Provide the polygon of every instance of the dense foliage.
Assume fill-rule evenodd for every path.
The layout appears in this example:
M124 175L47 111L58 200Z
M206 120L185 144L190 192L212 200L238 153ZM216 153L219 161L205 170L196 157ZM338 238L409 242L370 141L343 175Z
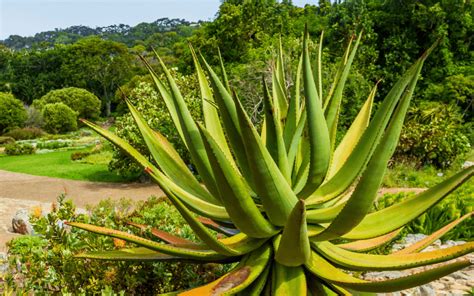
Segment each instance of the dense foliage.
M205 281L214 279L226 270L226 266L179 263L148 263L84 261L75 259L72 254L86 250L107 248L119 250L129 245L123 241L110 239L94 235L65 226L62 221L77 221L94 223L105 226L115 227L138 234L144 234L150 237L150 229L143 231L126 224L127 220L139 223L153 224L158 229L168 231L179 231L183 238L195 240L193 232L172 206L163 199L151 198L145 202L134 203L129 200L114 201L104 200L88 210L87 214L77 214L73 203L61 196L51 209L37 209L33 211L31 219L36 236L24 236L16 238L9 243L10 266L10 276L6 279L8 287L17 294L37 294L72 293L76 295L86 295L99 294L110 287L114 291L123 291L127 295L152 295L195 286ZM48 213L41 217L41 211ZM13 279L21 279L20 283Z
M44 120L44 129L49 132L55 134L60 134L65 133L71 131L77 130L77 113L62 102L58 103L46 104L43 108L42 112Z
M408 161L413 162L419 166L430 164L440 167L447 167L451 165L455 159L470 151L471 147L469 140L465 135L465 130L462 125L463 119L458 106L451 104L446 104L438 102L433 102L423 101L409 111L405 124L405 128L402 132L397 152L395 156L395 161Z
M20 100L16 99L12 94L0 92L0 134L8 129L18 127L22 127L27 119L27 113L23 104Z
M77 112L79 118L97 119L100 114L100 110L101 102L94 94L84 89L70 87L51 91L39 99L34 101L33 102L33 106L41 111L46 104L59 103L63 103L69 107L74 111Z
M13 156L34 154L36 149L35 148L35 147L30 144L26 143L10 143L5 146L5 154Z

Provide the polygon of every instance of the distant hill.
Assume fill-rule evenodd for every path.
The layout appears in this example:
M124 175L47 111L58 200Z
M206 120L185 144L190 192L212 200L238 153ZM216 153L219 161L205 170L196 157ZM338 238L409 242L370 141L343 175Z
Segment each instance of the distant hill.
M177 19L161 18L151 23L144 22L134 26L125 25L123 24L92 28L85 26L72 26L65 29L57 29L50 31L41 32L29 37L24 37L17 35L10 35L7 39L0 41L0 43L10 48L18 50L34 48L39 46L44 47L52 46L56 44L71 44L82 38L90 36L99 36L104 39L125 43L129 47L136 45L138 41L144 41L152 35L156 33L162 33L174 31L179 31L185 28L190 28L199 26L200 22L197 23L189 22L183 19Z

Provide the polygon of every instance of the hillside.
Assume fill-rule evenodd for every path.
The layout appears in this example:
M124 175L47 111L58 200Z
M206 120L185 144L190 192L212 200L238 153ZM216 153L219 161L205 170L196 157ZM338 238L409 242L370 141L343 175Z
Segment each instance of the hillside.
M178 19L160 18L153 22L149 23L143 22L135 26L131 26L123 24L92 28L80 25L76 26L72 26L64 29L57 29L38 33L33 36L29 36L25 37L17 35L11 35L6 39L0 41L0 44L15 50L35 48L39 46L44 47L48 47L57 44L71 44L85 37L94 36L99 36L104 39L123 43L130 47L136 45L138 41L145 41L156 33L175 32L190 31L194 28L200 26L200 23L195 23L189 22L183 19Z

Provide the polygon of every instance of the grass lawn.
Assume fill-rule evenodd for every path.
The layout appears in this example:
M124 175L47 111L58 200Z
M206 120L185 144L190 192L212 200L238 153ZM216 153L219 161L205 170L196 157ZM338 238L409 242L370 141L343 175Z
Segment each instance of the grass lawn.
M104 182L123 182L127 180L109 171L106 164L92 164L73 162L70 157L72 153L79 150L73 150L71 151L60 151L43 154L39 154L18 156L4 156L0 157L0 169L3 170L41 176L55 177L60 178L78 180Z

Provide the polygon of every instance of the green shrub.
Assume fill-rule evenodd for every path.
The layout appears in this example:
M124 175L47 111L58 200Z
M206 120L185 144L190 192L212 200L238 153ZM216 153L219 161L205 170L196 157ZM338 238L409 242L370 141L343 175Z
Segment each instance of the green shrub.
M217 278L229 267L220 265L175 263L125 262L79 260L72 255L88 250L121 248L121 241L99 236L65 226L62 221L76 221L117 228L139 234L140 230L125 224L126 221L151 224L162 230L179 230L183 237L195 240L194 234L172 205L162 199L151 198L145 202L134 203L129 200L113 201L104 199L96 206L89 208L89 215L75 215L75 206L61 195L57 204L53 204L52 211L44 217L31 217L33 228L40 237L18 237L11 242L9 251L11 272L6 279L8 286L13 288L18 295L29 294L45 295L70 293L92 295L100 294L102 290L124 291L126 295L153 295L177 289L185 289ZM13 278L21 278L22 289Z
M60 133L65 133L71 131L77 130L77 113L69 107L63 103L55 103L51 104L46 104L43 108L42 112L45 124L44 125L45 130L51 133L57 134Z
M94 94L84 89L71 87L51 91L39 99L33 102L34 107L41 110L48 104L57 103L63 103L78 113L79 118L98 118L100 114L101 102Z
M0 92L0 133L9 129L16 127L22 127L27 119L27 113L23 104L20 100L16 99L12 94Z
M44 131L42 129L34 127L29 127L25 128L18 128L11 130L8 132L4 134L4 136L8 136L13 138L16 140L23 140L36 139L41 137L45 135Z
M412 222L405 227L404 233L420 233L428 235L441 228L450 222L464 215L473 211L474 207L474 181L469 181L455 191L448 197ZM474 219L468 219L443 236L441 240L458 240L473 241ZM412 193L399 193L395 194L386 194L377 201L376 206L377 209L382 209L399 202L405 198L415 195Z
M2 146L16 142L15 141L15 139L11 137L7 136L0 136L0 146Z
M71 155L71 160L73 161L77 161L82 159L90 155L92 153L89 151L76 151L78 152L73 152Z
M154 86L147 82L136 83L138 86L128 91L127 96L141 113L145 119L152 128L160 131L172 144L187 164L191 163L189 154L176 129L167 110L164 102L155 90ZM148 150L134 121L131 115L128 113L116 119L116 134L127 141L144 155L150 155ZM193 118L198 119L201 115L201 105L198 96L199 90L195 76L183 76L174 72L174 75L192 114ZM124 153L119 149L114 147L114 156L109 165L110 170L118 172L121 175L126 177L142 175L142 169Z
M469 140L465 133L462 116L457 106L453 105L448 105L437 102L422 102L410 109L404 128L402 131L399 143L394 157L396 161L402 161L407 160L418 164L419 165L432 164L438 167L447 167L452 164L456 158L470 150L470 145Z
M24 143L12 143L5 146L5 153L12 156L19 155L25 155L34 154L35 152L35 147L30 144Z

